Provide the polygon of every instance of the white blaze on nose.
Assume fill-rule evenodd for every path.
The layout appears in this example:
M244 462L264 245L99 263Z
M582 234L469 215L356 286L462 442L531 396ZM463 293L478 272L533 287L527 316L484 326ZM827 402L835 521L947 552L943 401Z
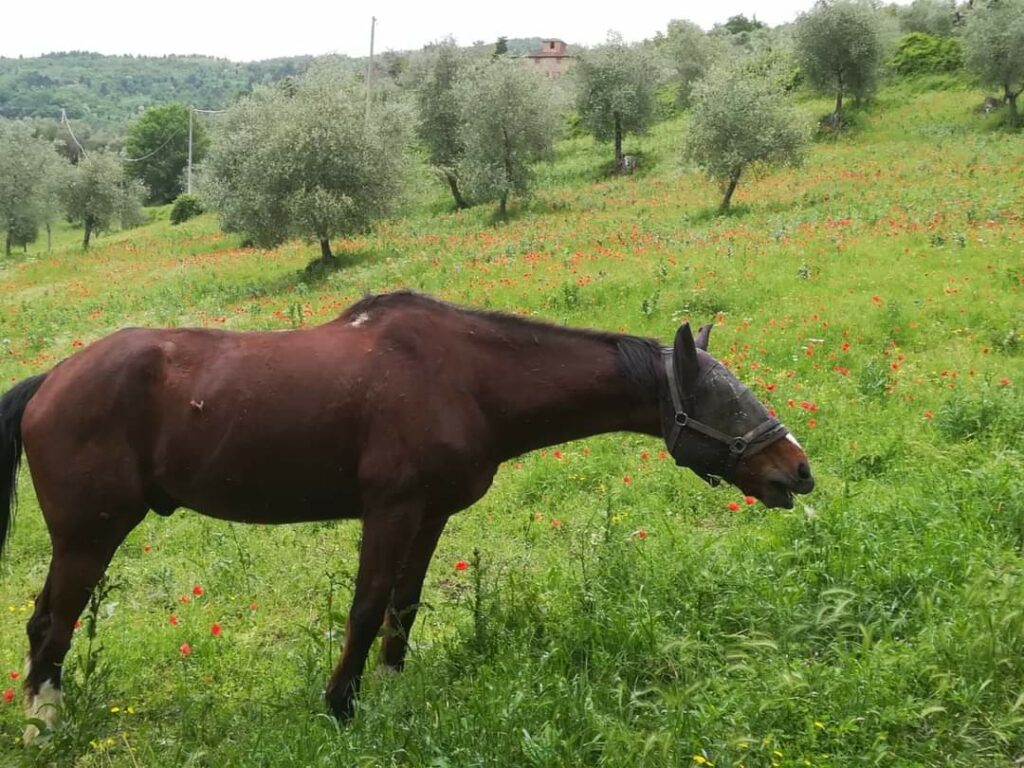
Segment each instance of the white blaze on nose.
M355 319L350 322L350 326L355 327L359 327L365 323L370 319L368 313L362 311Z
M802 447L795 437L791 433L787 432L785 438L793 444L798 448L802 450Z

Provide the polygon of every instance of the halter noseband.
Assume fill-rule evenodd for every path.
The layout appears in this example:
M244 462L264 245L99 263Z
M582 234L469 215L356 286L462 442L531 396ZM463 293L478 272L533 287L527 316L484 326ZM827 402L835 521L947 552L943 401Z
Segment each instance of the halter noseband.
M691 430L728 446L729 452L722 466L715 472L697 473L712 486L718 485L722 476L732 473L741 459L754 455L784 436L788 431L779 420L770 417L741 436L731 436L717 430L695 419L692 415L695 410L695 397L692 393L682 394L675 373L672 350L664 350L663 355L674 413L673 425L665 440L672 457L676 458L676 447L684 430Z

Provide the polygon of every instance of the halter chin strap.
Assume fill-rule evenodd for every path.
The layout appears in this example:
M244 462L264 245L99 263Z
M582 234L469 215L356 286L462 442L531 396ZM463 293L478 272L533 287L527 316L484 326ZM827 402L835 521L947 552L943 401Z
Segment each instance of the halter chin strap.
M697 420L691 415L695 409L695 397L691 394L682 395L675 373L672 350L664 350L663 355L674 413L673 425L666 439L668 449L675 459L677 445L684 430L691 430L728 446L729 454L718 472L697 473L714 487L720 483L721 476L732 473L741 459L754 455L784 436L788 431L782 423L771 417L741 436L731 436L717 430Z

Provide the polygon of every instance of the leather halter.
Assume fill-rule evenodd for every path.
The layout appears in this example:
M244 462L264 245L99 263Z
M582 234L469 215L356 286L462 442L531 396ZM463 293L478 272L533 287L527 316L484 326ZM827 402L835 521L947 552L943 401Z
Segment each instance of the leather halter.
M694 418L695 397L692 391L682 395L675 373L672 350L664 350L663 355L674 413L673 425L666 439L666 444L677 464L683 465L676 456L676 447L685 430L693 431L727 446L728 453L724 461L712 471L698 474L711 485L718 485L722 477L731 474L742 459L756 454L787 434L789 430L777 419L770 417L741 436L730 436Z

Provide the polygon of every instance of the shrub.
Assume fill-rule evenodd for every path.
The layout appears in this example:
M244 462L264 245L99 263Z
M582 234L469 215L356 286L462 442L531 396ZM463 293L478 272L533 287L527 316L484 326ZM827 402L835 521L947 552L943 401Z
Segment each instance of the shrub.
M180 224L203 213L204 210L198 197L191 194L181 194L175 201L170 214L170 220L172 225Z
M950 37L939 37L919 32L914 32L904 36L897 42L896 49L889 63L891 70L901 75L906 76L955 72L963 67L963 50L959 39Z

